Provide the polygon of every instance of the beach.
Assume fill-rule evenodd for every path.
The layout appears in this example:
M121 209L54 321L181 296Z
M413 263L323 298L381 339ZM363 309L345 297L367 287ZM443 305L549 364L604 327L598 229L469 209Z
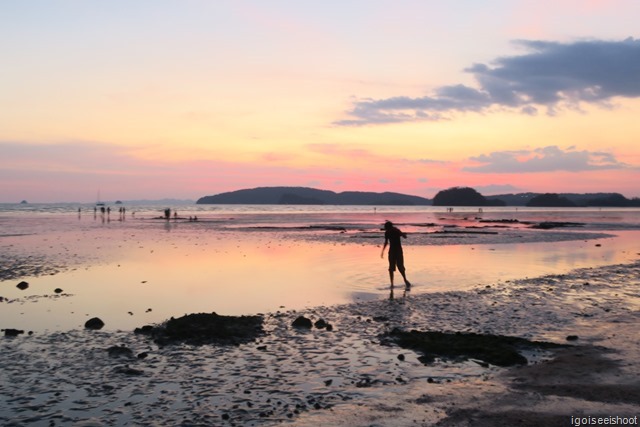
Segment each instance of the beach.
M0 419L4 425L159 425L350 425L354 426L571 425L572 417L637 416L640 400L637 330L640 304L640 272L637 212L484 212L462 212L447 216L440 212L393 209L383 211L232 212L190 211L185 208L177 220L165 221L144 210L123 219L62 212L16 217L15 212L0 218L2 257L2 327L25 331L1 341ZM385 338L394 329L505 336L560 345L556 347L522 350L528 364L503 368L473 357L437 357L425 364L421 352L404 348ZM133 329L190 313L215 313L223 315L261 315L265 332L248 341L233 345L177 343L163 346ZM380 259L381 221L390 217L410 234L405 245L409 276L416 287L389 289L385 261ZM298 328L291 325L298 316L327 322L331 327ZM104 320L105 328L90 331L82 326L92 316ZM23 280L30 285L25 291L15 288ZM113 353L114 346L131 350ZM532 228L543 223L554 227Z

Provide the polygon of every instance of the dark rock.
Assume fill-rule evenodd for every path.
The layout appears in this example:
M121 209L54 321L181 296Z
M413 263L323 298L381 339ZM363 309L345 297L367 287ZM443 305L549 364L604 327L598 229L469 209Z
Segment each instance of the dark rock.
M377 317L373 317L373 320L377 322L385 322L389 321L389 318L385 316L375 316Z
M327 324L326 326L326 330L329 331L333 331L333 326L331 324Z
M21 290L25 290L29 287L29 283L25 281L22 281L16 285L17 288Z
M576 335L570 335L566 337L566 340L569 341L576 341L580 338Z
M59 294L63 292L64 291L60 288L57 288L53 291L57 294Z
M139 328L135 328L134 333L138 334L151 335L154 331L154 326L150 325L146 325Z
M312 321L304 316L300 316L294 320L292 324L293 327L300 328L304 328L311 329L312 327Z
M105 326L104 322L99 318L95 317L90 319L84 325L86 329L98 330Z
M148 353L146 352L141 352L143 353L139 353L137 356L138 359L144 359L148 357Z
M9 328L8 329L4 329L5 334L5 337L13 337L17 336L21 334L24 334L24 330L20 330Z
M323 319L318 319L314 324L315 327L319 329L323 329L327 327L328 323Z
M325 380L324 383L326 386L330 386L332 384L333 380L331 379L327 380Z
M530 341L522 338L484 334L466 333L448 333L432 331L423 332L414 330L407 332L396 328L384 336L401 347L418 351L423 354L418 359L425 364L432 363L436 357L457 360L477 359L498 366L526 365L528 360L517 351L520 349L542 348L546 349L563 347L562 345L544 342Z
M405 358L404 354L399 354L397 357L398 360L400 361L404 361L405 359Z
M157 327L147 326L136 328L135 332L153 337L157 343L162 345L183 342L195 345L210 344L228 344L233 345L255 340L259 336L264 334L262 316L224 316L213 313L196 313L177 318L171 318L163 324Z
M121 357L132 358L133 354L132 350L124 346L113 346L107 349L107 350L110 357Z

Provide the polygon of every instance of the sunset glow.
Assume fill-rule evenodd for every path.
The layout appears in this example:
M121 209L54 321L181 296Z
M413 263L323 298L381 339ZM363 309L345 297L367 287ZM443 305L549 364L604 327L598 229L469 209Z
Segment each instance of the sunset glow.
M637 31L640 4L636 0L539 2L497 0L459 4L433 1L354 1L339 3L194 1L84 2L66 0L54 2L3 2L0 6L0 47L3 53L0 92L0 202L92 202L99 190L105 200L178 198L189 199L244 188L275 185L304 186L333 190L393 191L429 197L451 186L472 186L485 195L518 192L619 192L628 197L640 197L640 124L640 35Z

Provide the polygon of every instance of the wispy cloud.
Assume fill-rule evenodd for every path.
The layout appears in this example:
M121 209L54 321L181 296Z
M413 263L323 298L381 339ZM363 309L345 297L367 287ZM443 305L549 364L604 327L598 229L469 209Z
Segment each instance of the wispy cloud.
M573 146L564 150L556 146L550 146L531 150L506 151L494 152L469 159L481 165L464 167L462 171L480 173L529 173L563 171L575 172L612 169L624 169L630 167L618 160L611 153L582 150L576 150Z
M349 118L334 123L338 125L349 126L449 119L457 112L485 112L493 108L504 108L513 109L524 114L537 114L541 107L551 116L564 107L578 108L581 103L606 104L617 97L630 98L640 97L640 40L629 38L622 41L589 40L566 43L542 41L521 40L514 42L528 51L522 55L501 57L488 64L475 64L464 70L474 76L477 88L460 84L438 87L432 95L418 97L400 96L383 99L362 98L354 102L353 107L348 113Z

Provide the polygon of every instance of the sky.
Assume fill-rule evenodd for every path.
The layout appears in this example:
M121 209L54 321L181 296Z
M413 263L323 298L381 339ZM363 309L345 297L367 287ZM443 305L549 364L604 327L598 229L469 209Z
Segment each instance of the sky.
M0 202L85 202L117 200L177 198L192 199L239 189L266 186L304 186L336 191L392 191L427 197L454 186L470 186L485 195L525 192L591 193L614 192L640 198L640 3L636 0L359 0L314 2L294 0L251 1L243 0L110 0L4 0L0 2Z

